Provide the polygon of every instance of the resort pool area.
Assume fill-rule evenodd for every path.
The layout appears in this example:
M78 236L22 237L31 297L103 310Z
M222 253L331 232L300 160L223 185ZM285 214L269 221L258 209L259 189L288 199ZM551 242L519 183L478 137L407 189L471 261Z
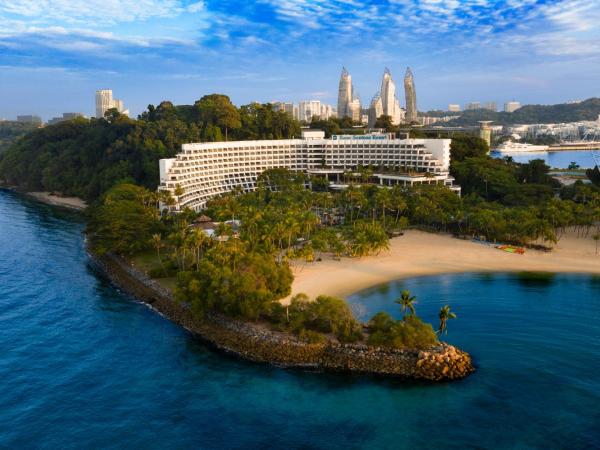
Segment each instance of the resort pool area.
M418 296L417 311L427 321L435 321L440 306L449 303L460 318L449 322L447 341L473 354L478 371L465 380L437 385L376 378L298 371L245 362L214 351L177 326L108 284L88 267L82 232L85 226L78 215L60 212L0 190L0 431L0 448L290 448L326 448L330 449L399 448L595 448L600 440L600 279L575 275L537 276L465 274L416 278L392 283L355 294L348 300L364 319L381 310L400 313L394 300L404 288Z

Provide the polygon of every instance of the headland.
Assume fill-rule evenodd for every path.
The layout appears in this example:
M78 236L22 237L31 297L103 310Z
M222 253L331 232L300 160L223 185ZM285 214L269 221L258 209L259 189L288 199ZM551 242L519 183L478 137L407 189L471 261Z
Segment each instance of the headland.
M242 321L211 312L202 319L194 315L187 305L175 300L172 292L118 256L107 254L101 256L90 254L93 265L109 278L112 283L149 305L172 321L182 326L215 348L250 361L273 364L281 367L354 373L430 381L447 381L464 378L475 370L469 354L442 341L430 348L419 350L375 347L364 344L341 343L332 339L319 343L308 343L289 333L272 330L260 323Z

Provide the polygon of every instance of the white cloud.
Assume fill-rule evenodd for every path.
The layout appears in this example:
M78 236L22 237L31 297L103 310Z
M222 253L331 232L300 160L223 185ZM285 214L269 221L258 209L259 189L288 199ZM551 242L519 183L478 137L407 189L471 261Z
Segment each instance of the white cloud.
M175 0L3 0L0 4L0 14L9 14L25 19L33 19L45 22L60 21L73 24L98 22L103 25L134 21L160 17L175 17L186 10L179 1ZM204 3L200 2L189 6L187 11L194 12L202 10Z

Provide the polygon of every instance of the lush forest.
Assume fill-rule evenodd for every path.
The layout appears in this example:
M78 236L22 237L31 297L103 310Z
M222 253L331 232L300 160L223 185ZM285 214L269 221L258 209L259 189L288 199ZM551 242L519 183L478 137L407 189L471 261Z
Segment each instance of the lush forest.
M120 115L115 111L109 111L105 119L87 119L79 118L34 130L15 143L0 156L0 180L32 190L55 191L93 201L118 182L131 182L154 190L158 184L158 159L175 156L185 142L215 141L239 139L273 139L294 137L300 134L300 124L283 112L275 112L271 104L253 104L237 107L232 104L227 96L214 94L205 96L192 105L175 106L169 102L163 102L156 107L152 105L136 120Z
M15 142L21 137L26 135L28 133L37 128L35 125L28 123L24 123L12 121L0 121L0 154L11 146Z
M503 112L496 112L484 109L468 110L458 113L448 113L452 115L460 114L460 117L451 121L439 125L444 126L478 126L478 121L485 120L491 120L497 125L525 124L542 123L558 123L584 121L592 121L597 120L600 110L600 98L592 98L578 103L559 104L553 105L526 105L511 113Z

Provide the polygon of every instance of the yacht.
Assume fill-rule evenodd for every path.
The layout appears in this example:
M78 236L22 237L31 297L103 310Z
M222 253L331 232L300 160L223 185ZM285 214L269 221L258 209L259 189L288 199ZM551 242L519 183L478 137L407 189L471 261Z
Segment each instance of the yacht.
M537 145L510 141L506 141L498 146L495 150L502 153L533 152L544 152L549 150L549 145Z

